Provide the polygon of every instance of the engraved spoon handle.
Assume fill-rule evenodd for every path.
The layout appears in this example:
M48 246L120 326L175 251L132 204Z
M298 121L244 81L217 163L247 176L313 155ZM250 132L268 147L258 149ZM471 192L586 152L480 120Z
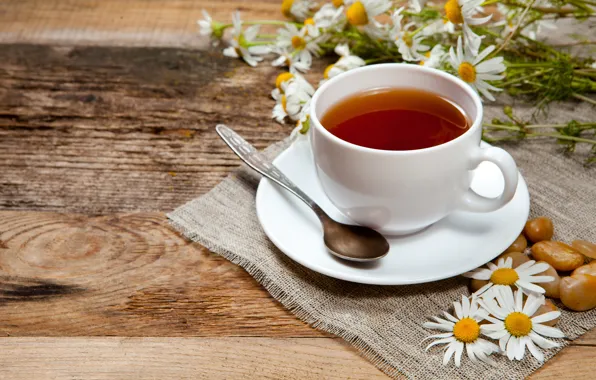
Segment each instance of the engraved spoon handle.
M319 206L290 180L263 155L259 151L226 125L220 124L216 126L216 131L225 143L231 148L234 153L250 167L264 176L280 185L295 195L307 204L319 217L323 211Z

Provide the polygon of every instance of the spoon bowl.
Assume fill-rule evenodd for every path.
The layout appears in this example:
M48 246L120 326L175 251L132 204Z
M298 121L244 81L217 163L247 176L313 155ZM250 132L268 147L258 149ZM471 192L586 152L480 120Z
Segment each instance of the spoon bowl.
M284 188L307 204L315 213L321 222L324 233L324 243L330 253L342 259L351 261L362 262L374 261L386 256L389 251L389 243L380 233L368 227L343 224L335 221L331 218L307 195L302 191L263 155L236 133L225 125L216 125L216 131L222 139L234 152L240 158L250 167L261 174Z

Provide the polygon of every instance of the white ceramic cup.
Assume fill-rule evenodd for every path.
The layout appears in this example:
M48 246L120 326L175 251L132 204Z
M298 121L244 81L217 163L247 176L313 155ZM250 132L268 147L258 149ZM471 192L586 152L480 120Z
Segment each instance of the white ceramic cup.
M385 234L406 234L420 230L436 222L456 210L479 212L490 212L501 208L513 198L518 183L518 170L512 157L502 149L494 147L480 148L483 112L482 103L477 93L463 81L442 71L411 64L378 64L352 70L331 79L317 90L311 101L311 127L310 140L319 179L325 193L336 207L356 223L374 228ZM408 151L387 151L363 147L345 141L333 135L321 125L320 119L331 106L349 96L376 88L404 88L425 90L450 100L461 107L473 123L470 129L460 136L446 143L428 148ZM491 161L499 167L504 177L504 191L498 198L487 198L479 195L470 189L474 169L483 161Z

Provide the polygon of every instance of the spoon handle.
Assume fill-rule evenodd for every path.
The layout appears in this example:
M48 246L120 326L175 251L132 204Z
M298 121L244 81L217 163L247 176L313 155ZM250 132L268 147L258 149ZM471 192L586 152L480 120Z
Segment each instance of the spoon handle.
M322 210L314 201L301 190L264 156L253 146L246 141L239 135L231 129L225 125L221 124L216 126L216 131L225 143L231 148L234 153L250 167L264 176L283 187L295 195L303 201L319 215Z

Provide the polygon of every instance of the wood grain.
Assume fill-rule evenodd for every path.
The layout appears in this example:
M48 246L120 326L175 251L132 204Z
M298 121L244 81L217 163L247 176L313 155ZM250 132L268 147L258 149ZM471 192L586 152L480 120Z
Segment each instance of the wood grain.
M214 130L216 123L227 123L260 149L288 135L292 127L280 125L269 119L274 102L269 97L278 70L266 65L253 69L241 62L224 57L219 53L160 48L116 48L94 47L64 48L33 45L5 45L0 48L0 191L0 209L67 211L100 214L119 211L170 210L212 188L232 169L239 165L239 160L219 139Z
M306 326L284 309L244 271L199 246L188 243L168 227L160 210L168 210L208 190L239 163L218 140L211 128L218 122L227 122L260 148L289 134L290 126L279 126L268 119L273 102L266 99L278 71L263 64L257 70L221 56L219 47L209 51L209 42L198 37L196 23L202 7L224 22L235 8L241 10L244 19L279 18L279 0L240 1L176 0L1 0L0 9L0 81L0 209L73 212L87 215L31 212L0 212L0 336L0 375L1 379L210 378L375 378L384 376L343 342ZM596 347L596 331L590 331L550 361L533 378L593 378L592 363ZM106 334L130 338L105 338ZM119 214L140 210L149 212Z
M243 270L201 247L188 242L172 230L162 213L124 214L96 218L83 215L0 211L0 238L5 248L0 249L0 336L240 336L315 337L330 336L311 328L291 315Z
M4 0L0 2L0 41L9 43L60 44L86 46L92 45L115 46L149 46L203 48L209 45L208 40L199 38L196 20L203 18L201 10L205 9L218 21L229 22L232 11L239 10L245 20L272 18L280 18L280 0L229 0L216 2L208 0L170 0L164 1L142 0Z
M245 379L249 378L272 379L384 379L388 378L369 363L359 357L347 344L338 339L209 338L12 338L0 340L0 378L29 380L38 379L84 379L88 380L111 379Z

